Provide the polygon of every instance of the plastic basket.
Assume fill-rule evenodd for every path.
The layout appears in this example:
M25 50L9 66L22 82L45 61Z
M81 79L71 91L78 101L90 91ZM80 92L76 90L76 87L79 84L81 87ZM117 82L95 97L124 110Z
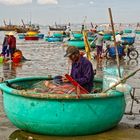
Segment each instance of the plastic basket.
M122 40L130 45L132 45L135 41L135 37L122 37Z
M108 49L109 55L112 57L116 55L116 52L115 47L111 47L109 48ZM122 55L123 53L123 47L118 46L117 48L118 50L118 55Z

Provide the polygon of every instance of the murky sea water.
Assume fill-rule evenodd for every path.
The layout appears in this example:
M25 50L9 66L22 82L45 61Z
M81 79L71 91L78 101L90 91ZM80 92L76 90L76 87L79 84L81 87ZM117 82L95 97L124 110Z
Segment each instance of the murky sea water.
M17 39L17 47L22 50L23 54L28 60L19 64L6 63L0 64L0 77L4 77L5 81L7 79L11 79L17 77L43 76L52 75L60 75L66 73L68 73L69 70L68 65L68 61L67 59L62 56L64 56L66 47L61 43L48 43L43 40L31 42L29 41L22 41ZM133 124L140 121L139 114L138 117L134 115L134 119L129 118L129 116L124 116L124 117L121 122L117 127L110 131L103 133L95 135L88 136L72 137L61 137L45 136L41 136L24 132L19 130L8 121L10 120L7 119L3 110L2 101L2 96L0 92L0 140L27 140L31 139L38 140L78 140L117 140L138 140L140 139L140 135L139 130L133 129ZM121 65L124 67L125 73L129 73L136 69L140 66L140 55L138 59L139 60L133 60L129 61L127 57L126 60L121 60ZM140 72L133 77L128 80L127 83L137 88L136 93L137 96L140 97L139 93L140 76ZM103 67L106 66L113 65L113 62L109 60L107 62L106 59L103 63ZM138 40L136 46L139 52L140 52L140 47L139 42ZM97 74L99 75L102 73L102 69L97 69ZM128 104L127 111L129 111L131 101L129 101ZM135 103L137 106L135 110L137 112L139 111L140 107ZM94 59L93 62L94 68L96 68L96 62ZM0 39L0 43L1 45L3 34L3 33L1 33L2 35ZM128 97L127 96L128 100L130 99L129 95Z

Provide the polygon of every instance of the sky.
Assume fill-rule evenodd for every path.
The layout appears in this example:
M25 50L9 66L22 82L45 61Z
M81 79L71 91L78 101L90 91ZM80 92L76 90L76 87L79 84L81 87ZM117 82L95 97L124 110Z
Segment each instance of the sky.
M55 23L59 24L76 23L83 23L83 22L86 16L86 22L101 23L106 23L110 22L108 10L108 8L111 8L114 22L121 23L135 23L140 22L140 10L139 6L140 4L140 0L0 0L0 24L2 25L4 19L7 23L8 24L10 20L12 24L22 24L20 19L23 19L25 23L29 23L30 19L32 23L34 23L44 25L51 25Z

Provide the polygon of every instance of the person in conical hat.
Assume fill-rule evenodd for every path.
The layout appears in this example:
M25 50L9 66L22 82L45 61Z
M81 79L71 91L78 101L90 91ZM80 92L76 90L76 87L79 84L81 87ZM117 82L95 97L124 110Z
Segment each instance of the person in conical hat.
M9 52L8 41L9 35L8 34L10 33L6 32L5 31L5 35L2 46L2 50L1 54L2 54L4 58L7 57L9 57Z
M8 35L10 36L14 36L14 34L11 30L11 33L10 31Z
M102 31L98 32L98 33L95 38L94 41L96 46L97 52L97 59L98 61L101 57L102 59L103 47L104 40L103 37L104 33Z
M13 55L16 49L16 39L14 35L14 32L9 32L8 42L10 55L10 59L12 60Z

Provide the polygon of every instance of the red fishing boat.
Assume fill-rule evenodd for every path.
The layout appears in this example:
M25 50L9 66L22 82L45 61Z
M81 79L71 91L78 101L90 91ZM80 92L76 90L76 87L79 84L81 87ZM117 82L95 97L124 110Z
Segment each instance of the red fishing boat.
M37 36L25 36L25 38L23 39L28 40L39 40L39 37Z

